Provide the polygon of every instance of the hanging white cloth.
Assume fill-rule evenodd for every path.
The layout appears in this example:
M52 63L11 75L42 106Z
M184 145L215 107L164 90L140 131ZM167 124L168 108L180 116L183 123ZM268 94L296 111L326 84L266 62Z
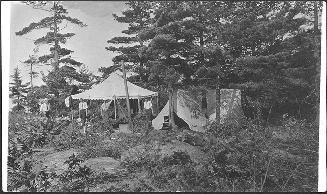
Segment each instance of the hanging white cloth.
M145 101L144 104L144 109L151 109L152 105L152 104L151 100L147 100L149 101Z
M66 107L69 107L70 105L70 96L65 99L65 103Z
M107 111L109 108L112 101L112 100L109 102L104 102L101 106L101 110L103 111Z

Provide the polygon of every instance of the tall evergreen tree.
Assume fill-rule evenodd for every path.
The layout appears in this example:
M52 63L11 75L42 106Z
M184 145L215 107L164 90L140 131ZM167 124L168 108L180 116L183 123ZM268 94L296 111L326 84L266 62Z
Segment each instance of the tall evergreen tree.
M23 84L22 81L22 77L21 77L19 68L18 67L14 69L14 73L10 76L12 78L13 82L9 83L11 84L10 88L9 88L11 92L9 95L9 97L14 98L14 102L17 102L17 105L20 106L21 106L22 102L23 101L25 97L24 92L25 94L29 91L28 90L27 88L28 84Z
M162 77L166 77L164 68L170 69L168 75L171 71L175 71L183 85L205 85L215 87L220 78L223 77L222 66L226 65L226 58L220 43L220 22L225 4L224 2L192 1L188 2L172 2L156 2L156 7L151 25L139 33L139 38L150 43L139 49L148 61L149 67L151 67L151 78L158 81L163 80ZM164 84L160 82L156 84ZM173 80L169 78L166 80Z
M138 77L145 82L148 78L145 63L145 59L138 53L138 49L144 45L143 41L138 37L138 33L150 24L152 9L152 3L147 1L130 1L125 4L130 8L122 12L122 16L118 16L117 14L112 14L117 22L122 23L129 24L128 29L122 31L123 34L126 34L126 36L114 37L107 41L110 45L105 49L119 54L113 58L114 65L114 69L116 69L118 62L122 61L128 64L127 68L134 70L133 71L138 73ZM103 72L105 77L109 75L112 71L113 67L105 67L98 70ZM124 45L119 47L115 45Z
M316 73L315 71L316 61L314 57L314 42L310 40L310 31L302 29L307 23L307 19L298 15L303 13L303 3L295 2L236 2L233 6L233 14L226 18L226 24L223 31L223 40L226 44L226 49L231 53L237 79L230 80L229 83L237 83L236 86L241 88L247 93L249 101L249 105L257 111L256 115L261 118L263 109L270 112L273 108L275 111L289 111L294 110L294 115L301 115L301 102L312 91L311 86ZM282 110L281 106L287 108Z
M33 78L37 77L38 74L39 73L34 70L33 71L33 67L37 66L39 65L36 54L38 51L38 47L32 50L34 51L33 55L31 55L30 54L29 59L25 60L26 61L22 62L30 67L30 73L29 71L30 79L30 83L32 90L33 88Z
M95 75L91 72L89 70L85 65L82 65L78 72L80 74L81 80L84 82L80 83L78 87L82 90L86 90L90 89L93 84L96 84L100 82L101 81L101 77Z
M42 29L49 29L46 35L35 40L33 43L37 45L42 44L47 44L51 45L50 50L51 53L38 58L38 62L47 65L52 65L52 69L49 73L44 79L45 83L49 86L54 94L58 97L60 93L64 93L70 90L69 84L67 83L67 79L74 79L80 82L80 77L75 68L83 64L75 60L70 56L73 52L73 51L62 47L61 45L65 44L68 39L75 35L74 33L64 33L63 31L65 27L61 27L63 22L66 21L72 24L82 27L87 26L78 19L69 17L66 9L57 1L51 2L24 2L30 5L37 9L41 9L47 11L50 15L42 19L38 22L32 23L20 31L16 32L16 35L21 36L31 32L35 30Z
M267 2L255 1L233 2L210 2L193 1L189 2L169 1L151 2L152 9L146 25L138 30L137 39L140 43L138 49L138 54L141 59L147 76L141 80L149 85L168 86L168 87L192 85L218 86L226 88L234 87L242 89L250 106L257 111L256 115L262 115L262 111L280 112L282 106L300 116L303 103L309 99L315 101L311 94L315 89L319 58L319 30L317 22L317 15L321 12L319 4L312 2L294 2L290 1L284 2L273 1ZM302 15L314 15L312 22L305 17L299 17ZM310 23L314 24L314 30L305 29ZM125 20L132 25L135 20L131 17ZM126 49L126 53L135 54L135 50ZM131 46L132 42L126 41Z

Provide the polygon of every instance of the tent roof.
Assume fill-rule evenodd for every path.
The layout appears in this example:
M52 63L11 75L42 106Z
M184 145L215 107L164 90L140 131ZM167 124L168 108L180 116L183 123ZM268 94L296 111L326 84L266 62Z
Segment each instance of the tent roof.
M108 78L99 84L95 85L90 89L78 94L72 96L73 99L79 99L79 98L95 100L100 100L113 99L114 96L119 99L120 98L126 98L126 95L124 83L124 79L116 73L112 73ZM155 92L145 89L127 81L128 90L130 99L137 99L138 97L143 98L153 96L157 96L158 94L159 93Z

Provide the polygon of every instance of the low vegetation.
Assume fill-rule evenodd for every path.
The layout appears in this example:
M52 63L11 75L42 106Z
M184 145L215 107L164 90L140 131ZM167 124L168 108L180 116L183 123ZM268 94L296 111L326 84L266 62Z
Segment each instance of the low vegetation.
M297 120L293 118L285 118L280 126L259 126L249 121L241 128L212 124L206 133L198 133L187 130L171 131L159 131L148 128L145 120L136 117L135 128L142 126L142 133L140 128L133 133L116 133L112 126L107 122L96 121L89 123L90 129L86 135L81 133L82 129L77 123L66 120L54 121L48 123L36 114L10 113L9 126L8 191L59 191L63 192L80 191L207 191L215 192L230 191L256 191L260 192L287 191L303 191L308 192L317 191L318 145L318 125L311 124L303 120ZM52 149L52 153L74 148L79 150L79 155L70 157L66 162L69 166L60 176L46 168L36 169L35 165L38 158L35 154L38 149ZM120 162L119 169L113 173L95 171L91 168L82 165L83 161L101 157L109 157ZM209 159L197 161L198 156Z

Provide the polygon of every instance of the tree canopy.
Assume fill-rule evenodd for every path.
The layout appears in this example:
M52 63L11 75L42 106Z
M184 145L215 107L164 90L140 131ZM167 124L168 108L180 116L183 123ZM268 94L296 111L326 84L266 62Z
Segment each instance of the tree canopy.
M86 79L83 79L75 69L83 64L70 56L74 52L62 46L66 43L68 39L75 35L75 33L65 32L65 26L62 25L65 20L66 22L80 27L84 27L87 25L78 19L68 16L68 12L59 1L46 2L40 1L41 2L36 1L34 2L29 1L24 2L36 9L41 9L45 11L49 12L49 16L44 18L37 22L33 22L16 33L17 36L22 36L36 30L43 29L47 29L49 30L45 35L34 40L35 45L45 44L49 45L49 49L50 53L42 56L38 56L37 62L44 65L51 65L52 69L47 76L43 76L43 80L51 90L51 92L57 96L66 93L70 90L70 86L69 82L72 80L82 82Z
M317 69L319 58L319 45L320 34L318 16L321 12L321 5L316 2L274 1L247 1L237 2L215 1L161 1L157 2L128 2L129 9L122 12L123 17L115 15L116 21L124 23L129 23L129 27L123 33L134 36L122 37L114 37L107 43L114 44L124 44L118 47L108 46L107 50L120 53L112 61L127 61L133 70L138 73L144 85L161 87L168 84L174 87L203 86L211 88L240 88L246 96L249 105L256 109L278 109L282 107L294 109L294 114L301 116L300 106L304 109L308 105L317 103L317 83Z

